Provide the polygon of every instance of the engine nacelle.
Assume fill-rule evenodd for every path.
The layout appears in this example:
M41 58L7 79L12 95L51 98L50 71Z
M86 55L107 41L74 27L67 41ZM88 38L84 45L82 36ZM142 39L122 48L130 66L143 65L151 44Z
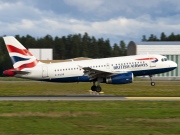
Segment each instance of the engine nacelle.
M133 81L133 73L131 72L125 72L127 73L122 73L112 76L106 78L106 83L109 84L123 84L132 83Z

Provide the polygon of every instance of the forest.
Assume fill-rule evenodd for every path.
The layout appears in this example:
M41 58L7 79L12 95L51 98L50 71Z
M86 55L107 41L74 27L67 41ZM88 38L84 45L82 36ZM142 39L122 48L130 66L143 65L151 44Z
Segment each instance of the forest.
M93 36L89 36L87 32L82 35L83 34L77 34L64 36L60 37L56 36L57 37L52 37L51 35L47 35L43 37L39 38L36 38L29 35L24 36L16 35L15 38L17 38L27 49L30 48L52 48L53 50L53 59L56 60L60 60L74 58L79 57L100 58L112 57L119 56L126 56L127 48L127 47L126 43L122 40L118 43L111 45L109 39L98 38L98 39ZM0 37L0 76L2 76L2 72L6 69L12 68L12 64L8 54L2 37ZM159 39L156 35L151 34L147 39L145 34L142 37L142 42L161 41L180 41L180 34L174 35L176 34L172 33L168 36L166 36L164 32L162 32Z

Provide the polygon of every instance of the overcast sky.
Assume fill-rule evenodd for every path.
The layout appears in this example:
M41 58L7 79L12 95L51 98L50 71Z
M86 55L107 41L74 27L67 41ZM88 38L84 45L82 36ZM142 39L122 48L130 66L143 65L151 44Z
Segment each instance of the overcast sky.
M34 37L43 37L48 34L54 37L57 36L66 36L70 34L74 34L79 33L83 34L86 32L91 36L95 36L96 38L100 38L109 39L113 43L119 43L120 40L123 40L127 43L132 40L135 41L141 41L143 35L147 35L148 38L151 33L159 36L161 32L165 32L166 36L173 32L176 34L180 34L180 0L0 0L0 35L13 35L11 36L17 35L24 36L28 34Z

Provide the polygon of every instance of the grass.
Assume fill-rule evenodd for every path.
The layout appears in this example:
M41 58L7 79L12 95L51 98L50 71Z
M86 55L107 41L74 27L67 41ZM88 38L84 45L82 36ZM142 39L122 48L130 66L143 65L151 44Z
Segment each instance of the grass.
M96 101L92 102L88 101L53 101L19 102L4 101L0 103L0 135L73 135L148 135L180 135L180 102L170 101L166 102L142 101ZM34 96L41 95L55 95L78 94L87 94L92 84L93 83L67 83L69 84L61 83L35 82L36 81L25 81L21 79L17 79L11 78L9 81L8 78L0 81L0 96L26 96L30 95ZM105 94L109 94L125 96L156 96L154 97L160 96L165 97L169 96L180 97L180 81L157 81L156 86L152 87L149 81L136 81L131 84L121 85L101 84L102 87Z
M29 79L25 79L13 77L0 77L0 81L29 81Z
M130 101L126 102L120 101L106 102L102 101L96 102L81 102L63 101L61 102L48 101L44 102L0 102L0 135L24 135L28 134L47 135L70 135L68 134L79 135L113 135L117 134L124 135L175 135L180 133L180 102L139 102L141 101L133 102Z
M42 95L40 96L47 95L54 95L83 94L89 94L88 90L89 90L92 84L93 83L55 83L31 81L0 81L0 87L1 85L0 92L0 96L17 96L22 95L20 96L38 95ZM101 84L102 89L105 94L110 95L131 96L140 96L145 97L143 96L153 97L151 96L156 97L158 96L163 97L170 96L179 97L180 95L180 82L178 81L156 81L156 86L151 86L149 81L135 81L134 83L130 84L121 85Z

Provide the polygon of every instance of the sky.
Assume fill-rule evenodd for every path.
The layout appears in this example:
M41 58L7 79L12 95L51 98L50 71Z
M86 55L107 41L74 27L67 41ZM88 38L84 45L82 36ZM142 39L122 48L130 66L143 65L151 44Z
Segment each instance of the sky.
M90 36L94 36L97 38L109 39L112 45L115 43L119 44L120 40L124 40L127 44L132 41L140 42L144 34L147 38L152 34L156 35L159 39L160 34L164 31L166 35L170 35L173 31L175 35L176 34L180 34L180 0L0 0L0 36L8 35L11 36L18 35L23 36L30 35L33 37L38 38L46 36L48 34L53 37L57 36L59 37L66 36L70 34L84 34L86 31Z

